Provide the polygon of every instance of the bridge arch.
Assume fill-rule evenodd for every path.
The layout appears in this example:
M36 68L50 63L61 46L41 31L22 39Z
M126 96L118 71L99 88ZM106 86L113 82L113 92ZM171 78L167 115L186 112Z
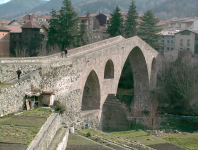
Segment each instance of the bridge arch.
M99 109L100 107L100 89L99 80L97 75L95 71L93 69L89 74L85 83L82 97L82 108L80 109L84 110Z
M149 79L147 63L143 52L142 51L138 46L136 46L130 51L127 58L128 58L130 62L133 75L134 87L134 100L133 107L131 104L131 109L146 110L150 109L148 107L148 106L150 90L149 89Z
M114 77L114 65L112 60L110 59L109 59L106 64L105 67L104 75L104 79L113 79Z

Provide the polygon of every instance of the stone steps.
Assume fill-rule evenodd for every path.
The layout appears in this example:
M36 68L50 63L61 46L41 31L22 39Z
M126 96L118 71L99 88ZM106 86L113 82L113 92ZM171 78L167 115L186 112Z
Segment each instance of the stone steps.
M114 94L109 94L107 97L107 98L103 105L102 112L102 130L105 131L122 131L129 130L129 122L128 122L124 107L123 107L121 103Z

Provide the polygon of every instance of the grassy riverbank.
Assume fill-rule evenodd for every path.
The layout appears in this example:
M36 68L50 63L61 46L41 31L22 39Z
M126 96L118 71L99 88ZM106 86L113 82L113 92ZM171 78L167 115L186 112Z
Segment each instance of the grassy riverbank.
M23 113L16 115L7 115L3 117L0 118L0 142L1 144L6 143L13 143L25 145L27 146L33 139L39 131L42 126L46 121L49 116L50 116L52 112L51 109L37 108L39 109L28 110L30 111L24 111Z
M198 133L182 133L178 134L165 134L163 137L163 139L170 142L185 148L189 150L197 150L198 148Z

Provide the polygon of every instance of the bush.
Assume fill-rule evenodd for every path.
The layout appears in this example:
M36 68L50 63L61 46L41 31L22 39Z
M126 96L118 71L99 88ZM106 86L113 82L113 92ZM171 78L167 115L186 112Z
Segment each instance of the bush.
M86 137L91 137L92 136L90 132L89 131L86 135Z
M60 114L63 114L66 110L66 109L65 105L61 104L61 102L59 101L54 101L55 110L58 111L60 111Z

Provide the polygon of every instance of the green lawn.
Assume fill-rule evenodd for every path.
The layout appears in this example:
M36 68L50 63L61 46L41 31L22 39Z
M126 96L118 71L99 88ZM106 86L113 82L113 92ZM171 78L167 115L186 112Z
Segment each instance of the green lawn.
M42 126L46 121L47 119L51 114L51 109L37 108L37 109L26 111L18 115L7 115L3 117L0 118L0 142L5 143L18 143L26 145L28 145L33 139L39 131Z
M141 130L137 131L132 130L130 131L115 132L109 133L111 134L118 137L123 137L121 138L127 139L133 141L137 141L141 143L141 144L148 145L163 143L165 143L165 141L152 135L145 132Z
M165 137L163 137L163 139L175 144L185 148L189 150L197 150L198 148L198 133L189 134L191 133L184 134L180 133L182 134L172 134Z
M4 84L0 83L0 88L4 88L10 86L10 84Z

